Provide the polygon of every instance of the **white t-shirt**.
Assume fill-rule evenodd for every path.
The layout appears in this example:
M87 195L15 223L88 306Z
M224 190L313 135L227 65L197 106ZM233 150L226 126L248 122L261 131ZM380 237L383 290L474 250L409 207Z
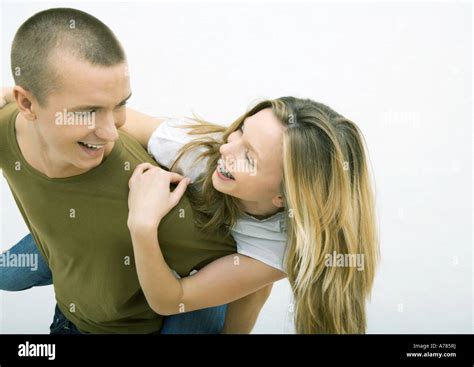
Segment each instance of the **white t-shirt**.
M274 215L263 220L257 219L247 214L240 215L234 227L230 231L236 243L238 253L254 258L268 265L278 269L284 272L284 260L287 245L286 220L284 212L279 212ZM188 129L179 127L187 124L191 121L176 119L165 119L153 133L148 143L148 151L160 165L170 168L174 162L178 152L182 147L197 136L187 134ZM202 151L195 151L187 154L182 158L177 169L181 173L194 181L206 168L206 162L202 160L196 163L196 159Z

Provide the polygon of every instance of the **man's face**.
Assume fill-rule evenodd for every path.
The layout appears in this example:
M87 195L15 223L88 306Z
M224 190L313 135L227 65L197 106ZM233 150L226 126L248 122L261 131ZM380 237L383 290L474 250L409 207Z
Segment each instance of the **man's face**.
M97 66L70 56L63 54L54 59L54 67L59 78L59 88L50 92L46 98L46 106L42 107L36 104L34 112L37 119L35 125L40 142L42 151L48 159L48 164L54 164L54 171L61 175L75 175L83 173L99 165L105 156L109 154L118 138L118 133L117 129L125 123L126 115L125 103L131 93L126 63L109 66Z

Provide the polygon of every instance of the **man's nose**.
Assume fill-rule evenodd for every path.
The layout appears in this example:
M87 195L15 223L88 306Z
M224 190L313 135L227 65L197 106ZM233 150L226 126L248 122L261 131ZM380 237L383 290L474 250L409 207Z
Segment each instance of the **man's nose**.
M98 137L103 140L108 142L112 142L118 140L119 135L118 132L113 115L109 115L111 116L107 116L104 120L100 122L96 128L95 132Z

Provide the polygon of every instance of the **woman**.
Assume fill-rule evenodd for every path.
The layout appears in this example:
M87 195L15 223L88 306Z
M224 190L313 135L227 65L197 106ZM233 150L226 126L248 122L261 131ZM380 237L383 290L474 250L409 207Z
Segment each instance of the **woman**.
M226 303L258 290L261 286L277 279L286 271L294 293L296 331L300 333L364 333L366 328L365 302L372 285L378 252L373 199L362 135L355 125L325 105L309 100L286 97L260 103L226 129L205 123L190 126L195 134L207 133L205 138L192 141L182 148L173 169L179 168L180 160L202 148L201 158L206 160L206 167L194 184L191 193L196 211L202 215L200 222L203 229L211 230L226 225L236 240L239 252L251 257L239 257L239 266L234 266L235 256L219 259L192 276L177 280L167 266L160 252L156 231L162 218L178 201L189 181L176 177L180 182L174 192L168 191L173 175L147 164L138 166L130 180L129 221L140 282L151 307L164 315ZM270 220L272 225L280 222L274 218L284 219L288 241L283 252L270 243L281 243L278 238L254 246L262 233L241 238L242 232L252 229L255 224ZM356 255L363 259L364 267L328 265L328 255ZM149 141L149 149L158 161L167 133L161 134L157 128L158 142ZM247 162L250 168L258 166L254 175L234 169L239 161ZM184 164L184 173L189 174L191 169ZM216 139L207 134L217 134ZM194 156L189 162L197 161Z
M160 314L175 314L231 302L254 292L287 274L294 293L296 331L300 333L365 333L365 301L371 289L377 257L377 244L373 200L362 136L355 125L326 106L312 101L288 97L260 103L227 129L202 122L191 127L191 134L202 135L196 140L187 142L186 138L174 143L178 157L172 168L182 169L187 176L194 170L195 181L191 186L190 195L200 224L205 231L227 225L236 240L240 254L216 260L194 275L178 280L167 266L161 254L156 234L161 219L178 202L189 181L148 165L139 165L130 180L129 225L132 236L139 279L150 306ZM154 148L164 146L153 143L153 139L163 142L166 138L166 128L175 133L185 125L175 128L166 121L152 136L149 143L150 151L161 164L169 166L172 161ZM352 266L328 266L328 256L333 254L361 256L364 260L363 271ZM171 181L180 181L174 192L168 190ZM245 170L235 169L240 161L247 162ZM236 311L245 312L249 308L244 302ZM201 168L188 162L198 162L201 157Z

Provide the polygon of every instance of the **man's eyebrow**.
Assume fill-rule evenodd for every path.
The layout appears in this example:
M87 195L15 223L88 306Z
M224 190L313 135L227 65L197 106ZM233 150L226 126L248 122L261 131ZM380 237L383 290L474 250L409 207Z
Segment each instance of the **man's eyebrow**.
M70 111L91 110L95 109L94 110L98 109L103 108L103 106L91 105L80 105L82 106L78 106L71 108L67 109ZM128 97L127 97L123 100L116 106L118 106L122 105L126 103L128 99L130 99L132 95L132 93L130 93Z
M80 105L82 106L78 106L71 108L66 109L69 111L72 111L89 110L95 109L93 110L102 108L101 106L85 105Z

